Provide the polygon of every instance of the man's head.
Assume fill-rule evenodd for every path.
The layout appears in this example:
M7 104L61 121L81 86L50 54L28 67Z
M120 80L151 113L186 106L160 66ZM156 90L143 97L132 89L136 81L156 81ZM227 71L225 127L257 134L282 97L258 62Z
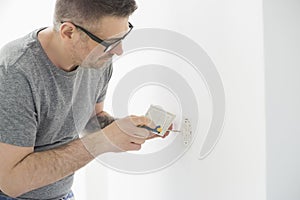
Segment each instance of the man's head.
M101 18L110 16L111 17L115 17L124 18L130 16L137 8L136 2L133 0L57 0L56 2L54 20L54 27L58 30L62 21L71 21L78 24L83 25L92 32L94 27L98 23Z
M111 58L113 54L122 55L122 46L120 41L132 27L130 23L128 23L128 17L138 8L134 0L57 0L55 8L54 21L54 30L59 33L66 51L69 51L70 56L75 63L80 65L85 61L90 62L91 58L102 56L103 60Z

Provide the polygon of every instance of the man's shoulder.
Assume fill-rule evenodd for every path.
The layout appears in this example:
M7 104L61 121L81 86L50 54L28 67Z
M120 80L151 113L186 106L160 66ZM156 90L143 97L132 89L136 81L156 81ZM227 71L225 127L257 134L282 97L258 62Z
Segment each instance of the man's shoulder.
M13 68L17 68L20 64L20 62L22 66L31 60L33 56L30 52L33 49L37 42L37 39L34 37L35 31L32 32L22 37L10 42L3 46L0 50L0 67L5 67L7 71L8 70Z

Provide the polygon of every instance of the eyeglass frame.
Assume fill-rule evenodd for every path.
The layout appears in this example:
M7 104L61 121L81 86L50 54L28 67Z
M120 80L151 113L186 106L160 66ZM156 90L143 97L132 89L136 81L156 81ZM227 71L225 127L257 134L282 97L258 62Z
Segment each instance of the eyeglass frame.
M118 40L110 44L106 42L102 39L93 34L84 28L72 22L68 21L61 21L61 23L65 23L68 22L72 24L77 28L84 32L87 35L94 41L104 46L105 47L104 52L107 52L110 46L116 45L114 47L109 50L111 50L117 46L119 46L115 44L119 43L118 44L131 32L134 27L129 21L128 23L129 27L129 31L123 36L124 37L118 38Z

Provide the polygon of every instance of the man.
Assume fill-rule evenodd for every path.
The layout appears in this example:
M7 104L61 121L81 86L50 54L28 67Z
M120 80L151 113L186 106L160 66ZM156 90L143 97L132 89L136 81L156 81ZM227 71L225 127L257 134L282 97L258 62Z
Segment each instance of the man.
M0 50L0 192L0 199L28 199L45 200L72 199L73 195L71 189L74 172L93 160L96 156L108 152L118 152L140 149L145 140L155 137L145 129L137 127L144 125L150 125L151 121L145 117L130 116L116 121L103 110L103 103L108 83L112 73L111 61L113 56L122 54L122 41L133 27L127 20L137 7L134 0L57 0L55 8L54 26L50 28L43 28L35 31L26 36L8 44ZM78 134L85 131L89 126L89 121L93 113L97 114L99 123L102 129L91 131L80 139ZM91 110L85 103L93 102L95 107ZM84 91L84 98L79 91ZM74 108L75 103L80 106Z

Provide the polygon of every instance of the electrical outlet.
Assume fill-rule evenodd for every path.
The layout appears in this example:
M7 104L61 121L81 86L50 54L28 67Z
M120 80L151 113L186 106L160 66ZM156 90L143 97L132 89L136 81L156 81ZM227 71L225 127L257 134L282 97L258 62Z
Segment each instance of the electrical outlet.
M187 118L185 118L182 123L181 130L182 135L183 133L183 142L185 146L189 145L192 139L192 126L190 120Z

